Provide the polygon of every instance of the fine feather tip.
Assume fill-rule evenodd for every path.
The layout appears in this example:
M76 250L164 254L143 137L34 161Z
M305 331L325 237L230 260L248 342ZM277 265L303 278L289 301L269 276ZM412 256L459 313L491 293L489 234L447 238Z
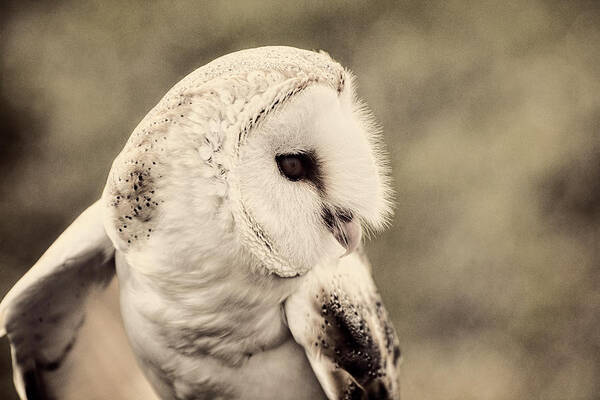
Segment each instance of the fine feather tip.
M0 300L0 338L4 337L6 334L6 315L7 301L8 301L6 296L1 302Z
M4 337L6 335L5 320L4 312L2 311L0 311L0 338Z

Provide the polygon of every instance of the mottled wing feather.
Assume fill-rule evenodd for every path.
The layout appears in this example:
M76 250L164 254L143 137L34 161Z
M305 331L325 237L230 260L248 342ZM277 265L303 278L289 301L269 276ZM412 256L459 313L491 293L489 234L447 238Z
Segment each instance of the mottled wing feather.
M399 399L398 368L400 353L397 337L372 279L365 256L354 254L340 260L337 265L321 266L308 273L301 289L286 301L285 308L288 323L295 340L304 347L306 354L315 373L329 399Z
M79 391L79 399L84 392L86 398L96 398L81 377L82 371L87 373L89 379L98 380L107 375L99 370L95 377L89 367L94 354L114 354L95 347L109 343L125 344L126 340L109 340L112 333L120 333L124 339L124 332L114 328L116 323L118 328L118 311L109 311L99 300L103 291L115 275L113 246L103 229L101 206L98 201L81 214L65 232L61 235L39 260L17 283L6 296L0 305L0 335L7 334L11 345L15 385L21 398L30 400L39 399L77 398L73 391ZM81 332L87 336L96 335L103 340L92 340L82 337ZM89 329L93 324L108 329L105 331ZM75 382L79 382L80 388L73 388ZM95 346L91 349L81 348L84 346ZM97 314L95 310L105 310Z

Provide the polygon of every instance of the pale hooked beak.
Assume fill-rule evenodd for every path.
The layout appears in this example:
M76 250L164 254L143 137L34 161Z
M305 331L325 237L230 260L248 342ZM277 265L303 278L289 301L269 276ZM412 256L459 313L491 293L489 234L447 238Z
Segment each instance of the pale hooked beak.
M322 217L325 224L328 229L333 235L336 240L347 250L340 258L350 254L357 249L360 244L362 235L361 227L354 217L352 211L339 208L329 207L324 207L322 210Z
M360 244L362 235L362 230L359 224L353 220L348 221L340 221L334 226L333 231L334 238L347 250L340 258L344 257L350 254L357 249Z

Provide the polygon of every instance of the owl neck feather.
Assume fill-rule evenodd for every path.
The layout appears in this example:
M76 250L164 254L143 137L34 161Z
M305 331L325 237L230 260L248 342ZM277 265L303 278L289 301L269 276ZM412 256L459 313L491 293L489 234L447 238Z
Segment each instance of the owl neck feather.
M151 328L152 333L161 346L167 347L179 354L192 357L211 356L233 365L243 362L250 354L278 346L290 337L284 319L282 303L300 283L300 279L285 279L256 273L252 265L245 265L234 258L214 258L204 259L202 264L192 269L172 265L168 270L177 272L157 275L148 273L138 267L132 267L124 262L118 267L119 279L131 295L123 299Z

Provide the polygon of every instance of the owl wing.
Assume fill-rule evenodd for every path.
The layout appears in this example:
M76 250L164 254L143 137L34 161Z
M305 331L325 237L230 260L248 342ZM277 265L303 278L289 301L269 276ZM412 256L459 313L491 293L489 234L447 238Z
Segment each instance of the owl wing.
M94 389L112 378L120 378L117 371L125 369L114 362L107 359L117 354L119 360L136 370L130 349L116 349L128 345L119 319L117 285L108 285L115 275L114 258L114 249L103 228L100 203L96 202L79 216L8 293L0 305L0 336L7 335L10 341L13 363L14 382L20 397L29 400L67 398L97 398ZM129 372L122 376L133 376Z
M313 370L329 399L399 399L398 367L400 359L400 351L396 335L371 276L369 264L364 254L355 254L340 259L338 265L328 265L312 271L308 274L300 290L288 299L285 304L285 311L289 327L295 340L303 347Z

